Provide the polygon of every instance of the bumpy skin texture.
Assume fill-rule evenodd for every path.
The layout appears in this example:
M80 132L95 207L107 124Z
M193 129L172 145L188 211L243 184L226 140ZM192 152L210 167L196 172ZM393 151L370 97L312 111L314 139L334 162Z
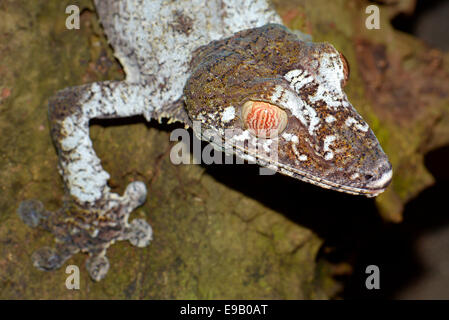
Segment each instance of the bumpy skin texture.
M54 234L57 243L55 248L41 248L32 255L34 265L43 270L51 270L59 267L74 254L81 251L89 254L86 266L92 278L98 281L106 275L109 265L105 250L116 241L128 240L134 245L141 247L148 245L152 239L152 229L144 220L138 219L128 222L129 214L146 200L146 186L141 182L131 182L122 196L111 192L107 184L109 177L95 153L89 135L89 120L144 115L147 120L165 118L191 125L193 121L198 121L213 134L219 134L221 139L226 128L236 129L229 145L223 146L214 141L213 145L218 149L228 149L247 136L247 143L243 148L234 150L237 155L276 168L281 172L303 180L341 191L372 196L382 191L391 177L391 167L372 132L348 102L340 86L344 81L345 67L338 52L330 45L304 42L280 25L280 18L265 0L187 0L177 1L97 0L96 7L106 34L127 75L126 80L121 82L112 81L88 84L63 90L50 99L49 117L52 137L59 155L59 169L64 181L67 197L62 208L55 212L48 212L39 201L29 200L21 203L17 212L30 227L40 226ZM239 114L242 104L249 99L269 102L285 110L289 117L287 128L280 136L272 139L254 140L243 127ZM279 159L261 158L254 149L275 150L274 145L279 145ZM203 139L210 139L210 134L205 134L193 124L194 133Z
M375 196L382 192L391 180L392 172L390 163L368 125L351 105L342 89L349 72L346 62L339 52L330 44L305 42L281 25L271 24L237 33L233 37L211 43L196 50L192 67L194 71L185 88L187 110L192 119L200 122L207 136L213 136L215 147L234 151L241 156L273 168L283 173L319 186L349 193ZM270 140L249 135L242 118L242 107L246 101L263 101L277 106L286 111L289 119L286 131ZM276 158L263 150L277 150ZM242 140L248 142L244 146Z

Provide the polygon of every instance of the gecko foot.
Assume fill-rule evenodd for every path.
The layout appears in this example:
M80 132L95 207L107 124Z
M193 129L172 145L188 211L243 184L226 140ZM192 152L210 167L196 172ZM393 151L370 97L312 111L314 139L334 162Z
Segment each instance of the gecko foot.
M86 262L86 267L93 280L98 281L105 277L109 269L109 261L106 255L107 248L117 241L128 240L133 246L144 247L148 245L152 239L152 228L144 219L135 219L128 222L129 216L134 209L144 203L147 193L145 183L137 181L129 184L122 196L115 193L111 193L108 189L104 190L103 196L93 204L82 204L73 197L64 202L63 207L55 212L47 211L39 200L27 200L22 202L17 210L19 216L30 227L40 227L52 233L56 241L55 248L44 247L35 251L32 256L33 265L40 270L49 271L60 267L73 255L79 252L89 253L89 257Z

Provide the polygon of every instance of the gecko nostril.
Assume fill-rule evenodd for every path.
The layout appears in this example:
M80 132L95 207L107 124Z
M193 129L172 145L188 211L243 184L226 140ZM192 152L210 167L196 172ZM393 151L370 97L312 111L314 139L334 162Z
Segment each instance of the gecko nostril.
M388 159L384 158L385 159L379 159L373 169L365 171L363 176L365 179L366 186L373 189L383 189L387 187L391 181L392 177L392 173L393 173L391 164L389 163Z

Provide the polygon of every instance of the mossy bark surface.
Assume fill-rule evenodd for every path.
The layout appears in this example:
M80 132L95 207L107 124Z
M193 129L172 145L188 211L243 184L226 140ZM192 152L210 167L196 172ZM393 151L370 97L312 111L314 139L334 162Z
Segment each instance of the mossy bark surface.
M124 74L108 46L91 1L21 1L0 3L0 193L0 299L75 299L123 298L128 299L266 298L317 299L333 297L338 286L331 276L337 270L318 255L325 239L323 229L332 228L333 221L319 218L330 214L337 219L339 214L353 210L374 210L374 200L327 191L281 176L259 176L256 166L222 165L207 166L171 164L169 135L174 126L146 123L140 118L116 122L94 122L91 127L91 138L104 167L111 175L110 186L119 194L130 181L143 180L149 189L147 202L132 215L149 221L154 230L154 240L148 248L140 249L123 242L113 245L108 251L111 268L106 278L98 283L91 281L84 267L85 255L78 254L57 271L43 273L32 266L30 256L36 248L53 244L53 237L44 231L27 227L15 213L19 204L24 199L40 199L50 211L61 207L63 195L62 181L57 171L57 157L50 138L47 117L47 99L60 89L89 82L123 78ZM393 185L375 201L383 217L395 221L401 220L402 205L434 181L423 165L423 156L431 148L449 143L449 120L447 86L448 56L427 48L417 40L392 30L388 21L396 7L385 7L379 32L364 29L366 3L351 1L277 1L275 3L288 26L313 35L314 40L331 42L344 53L351 65L351 77L347 89L349 99L371 125L395 168ZM71 4L77 4L82 11L80 30L67 30L65 8ZM81 289L67 290L65 267L70 264L79 265L81 273Z

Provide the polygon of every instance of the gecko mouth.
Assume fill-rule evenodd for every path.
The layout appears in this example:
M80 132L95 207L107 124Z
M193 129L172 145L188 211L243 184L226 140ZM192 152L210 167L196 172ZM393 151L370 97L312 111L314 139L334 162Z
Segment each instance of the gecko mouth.
M375 197L384 192L391 182L393 173L392 167L386 156L380 158L371 166L369 170L362 170L356 174L360 177L357 181L352 181L349 177L352 173L348 173L346 178L339 178L330 179L326 177L320 177L279 161L274 161L268 157L265 157L259 153L253 153L241 145L232 143L228 144L222 139L222 144L216 143L214 139L210 139L207 135L203 135L203 139L205 138L217 150L226 152L226 150L232 148L236 156L254 163L254 162L261 166L269 168L280 173L294 178L323 188L355 195L363 195L370 198Z
M368 183L362 186L358 186L334 182L327 179L314 176L297 169L281 163L277 163L275 166L277 167L279 172L285 175L287 175L300 180L323 188L355 195L364 195L367 197L375 197L385 191L385 190L391 182L393 171L390 163L386 167L387 169L380 174L370 177ZM271 166L265 163L264 159L257 159L258 164L262 165Z
M259 155L254 156L248 153L247 150L242 149L235 146L236 155L244 159L251 160L262 166L270 168L280 173L294 178L323 188L355 195L363 195L370 198L375 197L385 191L385 190L391 182L393 173L392 167L387 158L381 158L373 169L368 172L365 172L362 176L365 181L352 184L346 183L339 183L322 177L318 177L312 174L308 173L284 163L280 162L274 163L269 159Z

